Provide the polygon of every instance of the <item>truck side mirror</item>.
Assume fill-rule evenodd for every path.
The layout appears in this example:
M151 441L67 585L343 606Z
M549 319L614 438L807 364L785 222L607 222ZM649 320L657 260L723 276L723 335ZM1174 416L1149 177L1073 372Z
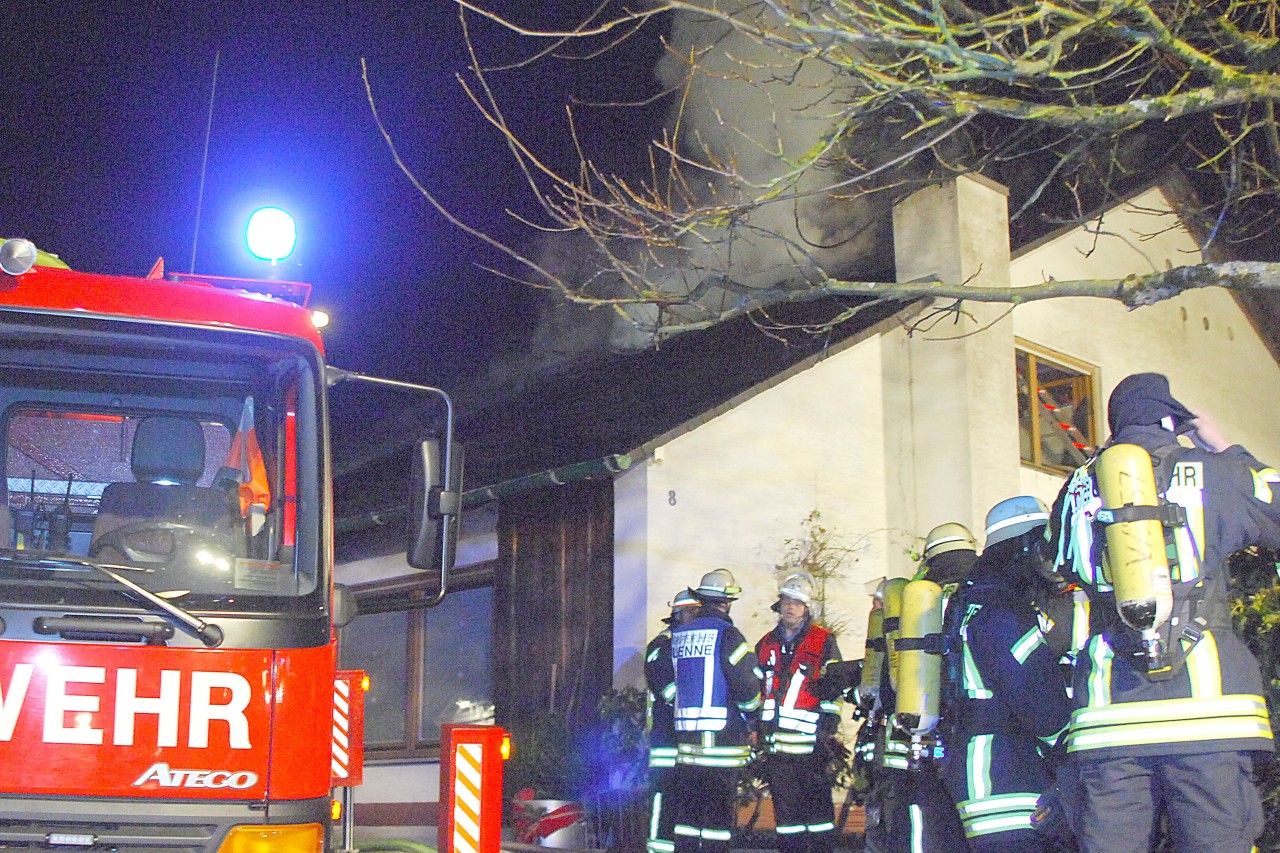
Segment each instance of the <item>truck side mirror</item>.
M332 615L334 627L340 629L351 623L359 613L359 606L355 596L347 585L339 583L334 583L333 588Z
M409 565L417 569L438 571L441 576L441 591L446 587L445 579L453 564L460 519L463 463L462 447L454 443L449 464L452 470L445 472L445 455L438 440L433 438L420 440L414 447L408 513L408 539L406 558Z

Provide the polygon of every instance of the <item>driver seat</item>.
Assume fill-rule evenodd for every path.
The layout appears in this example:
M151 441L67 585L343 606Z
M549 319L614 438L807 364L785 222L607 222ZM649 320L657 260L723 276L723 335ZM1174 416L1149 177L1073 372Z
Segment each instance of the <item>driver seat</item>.
M235 522L238 515L235 492L220 488L201 487L196 485L205 468L205 439L200 422L188 418L169 416L148 416L139 422L133 438L130 466L136 481L111 483L104 488L94 526L93 543L114 529L137 522L154 521L173 522L226 533L236 542L243 541Z

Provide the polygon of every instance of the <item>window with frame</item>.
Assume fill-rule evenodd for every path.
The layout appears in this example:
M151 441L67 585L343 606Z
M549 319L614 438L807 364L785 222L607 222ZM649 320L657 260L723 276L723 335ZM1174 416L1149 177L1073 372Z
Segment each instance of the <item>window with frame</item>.
M365 748L369 760L437 757L441 724L449 722L493 724L492 645L493 571L486 565L457 570L450 580L451 590L437 606L426 608L436 578L407 577L352 587L361 614L342 630L339 647L340 667L365 670L370 675L370 688L365 697Z
M1025 464L1057 472L1069 471L1084 463L1097 446L1096 389L1096 369L1063 356L1019 342L1016 349L1016 377L1021 461Z

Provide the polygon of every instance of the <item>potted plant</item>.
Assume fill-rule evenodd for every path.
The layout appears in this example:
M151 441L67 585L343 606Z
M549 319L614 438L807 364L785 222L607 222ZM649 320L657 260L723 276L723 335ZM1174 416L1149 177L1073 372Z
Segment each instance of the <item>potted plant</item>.
M509 811L518 841L556 848L582 848L585 829L580 796L584 770L580 752L575 746L571 731L563 718L551 712L539 712L522 719L512 721L507 725L512 741L512 753L504 768L504 797L511 806Z

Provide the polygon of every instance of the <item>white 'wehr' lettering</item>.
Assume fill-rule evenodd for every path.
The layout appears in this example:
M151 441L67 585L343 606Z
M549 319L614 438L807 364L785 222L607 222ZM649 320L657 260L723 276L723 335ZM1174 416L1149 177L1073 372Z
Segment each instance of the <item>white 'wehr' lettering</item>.
M37 671L44 675L43 743L98 745L104 743L104 731L99 724L103 697L97 692L88 692L84 686L107 684L107 670L103 667L16 663L9 675L7 685L0 681L0 742L11 741ZM188 697L189 719L186 747L208 748L212 723L225 723L230 749L252 749L246 710L254 693L247 679L235 672L191 672ZM115 672L114 721L111 744L131 747L135 741L135 718L145 713L156 717L156 747L178 747L183 672L176 670L161 670L158 696L138 696L138 669L121 668Z

